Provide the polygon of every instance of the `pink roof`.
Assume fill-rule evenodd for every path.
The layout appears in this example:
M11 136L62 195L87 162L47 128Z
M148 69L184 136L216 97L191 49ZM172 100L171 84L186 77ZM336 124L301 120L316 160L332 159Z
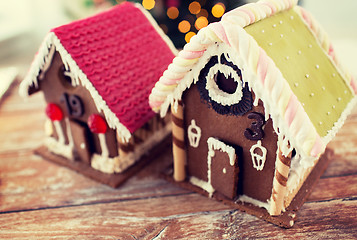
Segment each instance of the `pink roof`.
M140 9L131 3L126 2L95 16L59 27L52 30L61 43L101 96L109 108L126 128L132 133L140 127L155 115L148 104L148 97L155 83L174 58L174 54L168 45Z

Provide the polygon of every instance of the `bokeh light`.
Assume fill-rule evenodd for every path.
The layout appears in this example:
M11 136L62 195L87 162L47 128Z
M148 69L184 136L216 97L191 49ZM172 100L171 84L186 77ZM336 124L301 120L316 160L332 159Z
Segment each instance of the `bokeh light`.
M196 35L194 32L188 32L185 36L185 41L188 43L191 39L192 37Z
M198 18L195 22L195 26L197 30L199 30L207 26L208 25L208 21L206 17L202 16Z
M226 8L224 4L222 3L219 3L215 4L212 8L212 15L217 18L223 17L222 16L224 13Z
M195 1L189 4L189 10L191 14L196 14L200 12L201 8L200 2L199 4L197 1Z
M180 22L178 26L179 31L183 33L187 33L191 28L191 24L186 20L184 20Z
M148 10L150 10L154 8L155 6L155 0L143 0L142 3L143 7Z
M179 11L177 7L169 7L167 11L167 16L171 19L176 19L179 15Z

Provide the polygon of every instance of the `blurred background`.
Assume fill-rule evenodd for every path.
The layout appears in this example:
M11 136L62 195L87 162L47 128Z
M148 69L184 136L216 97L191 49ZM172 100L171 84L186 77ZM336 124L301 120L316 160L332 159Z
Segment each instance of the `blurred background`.
M121 2L120 0L18 0L14 1L0 0L0 67L16 66L21 75L25 74L42 40L50 29L77 19L83 18L94 14ZM175 0L132 0L141 4L152 14L166 34L171 38L177 48L182 48L197 31L211 22L218 21L224 13L240 5L250 2L256 2L251 0L193 0L189 1ZM311 12L324 28L329 35L335 47L337 54L341 61L352 74L357 78L357 64L355 58L357 54L357 0L303 0L298 3Z

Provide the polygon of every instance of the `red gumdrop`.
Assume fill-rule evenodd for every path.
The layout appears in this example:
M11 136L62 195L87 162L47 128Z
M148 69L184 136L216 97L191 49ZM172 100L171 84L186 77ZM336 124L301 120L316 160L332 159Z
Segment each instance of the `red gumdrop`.
M46 108L45 110L46 114L51 120L52 121L58 121L62 120L63 117L63 113L60 107L57 105L53 103L49 103Z
M100 115L96 114L92 114L88 119L87 122L90 129L93 133L97 133L97 134L101 133L105 133L107 130L107 126L106 122Z

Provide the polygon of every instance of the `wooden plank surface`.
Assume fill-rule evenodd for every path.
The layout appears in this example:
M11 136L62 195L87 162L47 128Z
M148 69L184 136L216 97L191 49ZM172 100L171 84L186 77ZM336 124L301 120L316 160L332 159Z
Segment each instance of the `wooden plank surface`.
M171 163L171 149L165 149L157 159L118 189L114 189L91 180L70 170L47 161L33 154L33 150L41 144L43 139L44 105L41 94L37 94L25 102L19 97L16 89L0 104L0 238L23 239L47 239L52 237L58 239L212 239L254 239L258 238L269 239L357 239L357 109L355 108L345 125L329 145L335 151L335 155L327 170L317 184L309 198L298 213L298 218L293 229L283 229L231 208L223 204L175 186L160 178L158 174Z

